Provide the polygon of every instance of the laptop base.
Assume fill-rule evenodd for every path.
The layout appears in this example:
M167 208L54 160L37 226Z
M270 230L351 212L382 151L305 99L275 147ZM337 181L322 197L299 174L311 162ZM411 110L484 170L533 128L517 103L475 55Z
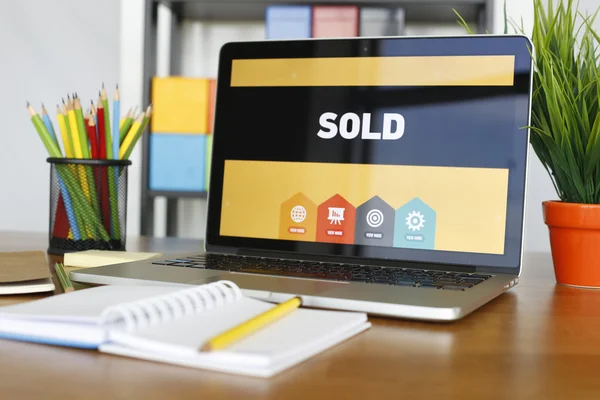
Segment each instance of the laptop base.
M508 274L494 274L484 282L463 291L438 289L429 287L416 287L374 283L356 282L342 282L326 279L310 279L287 276L273 276L195 268L184 268L154 264L150 261L140 261L78 270L71 272L71 280L88 284L150 284L199 285L220 280L229 280L237 284L247 296L273 302L282 302L296 295L302 296L304 305L308 307L364 312L376 316L434 321L454 321L462 318L512 287L518 282L517 276Z

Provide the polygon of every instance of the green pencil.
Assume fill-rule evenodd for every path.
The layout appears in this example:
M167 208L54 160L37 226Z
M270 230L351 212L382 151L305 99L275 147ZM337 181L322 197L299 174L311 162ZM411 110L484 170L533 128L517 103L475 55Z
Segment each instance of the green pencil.
M87 130L84 121L81 105L80 101L76 94L75 94L73 102L74 108L79 134L83 158L90 158L89 145L87 134L86 135Z
M64 267L62 263L55 263L55 270L64 292L67 293L75 290L72 283L68 275L64 269Z
M27 107L33 123L36 130L48 152L51 157L58 158L62 157L61 152L56 143L52 138L43 121L39 114L36 112L29 102L27 102Z
M126 136L134 121L135 114L137 110L137 106L135 109L131 110L128 112L120 129L120 145L122 144Z
M113 151L111 130L110 119L110 115L108 103L108 99L106 91L104 84L102 84L101 95L101 99L103 104L103 108L105 117L104 119L105 131L105 139L106 153L107 159L113 159Z
M131 143L124 153L123 159L128 159L132 152L137 142L143 133L148 123L151 116L152 110L152 104L148 106L146 111L145 111L143 119L139 129L135 134Z

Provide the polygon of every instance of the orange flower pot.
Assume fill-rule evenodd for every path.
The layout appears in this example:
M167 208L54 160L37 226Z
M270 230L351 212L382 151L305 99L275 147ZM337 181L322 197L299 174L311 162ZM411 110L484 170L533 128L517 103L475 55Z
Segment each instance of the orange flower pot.
M600 288L600 205L571 203L556 201L546 201L542 203L544 220L549 229L550 242L555 274L558 283L574 286Z

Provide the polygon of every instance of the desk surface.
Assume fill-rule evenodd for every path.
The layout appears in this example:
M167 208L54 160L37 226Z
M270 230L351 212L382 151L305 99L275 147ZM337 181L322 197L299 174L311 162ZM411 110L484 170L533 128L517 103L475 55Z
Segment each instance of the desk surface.
M185 399L250 398L356 398L404 397L412 399L432 399L437 397L519 399L595 399L600 398L600 291L577 289L556 285L549 254L527 254L525 268L519 285L461 321L445 324L372 318L373 328L275 377L267 380L236 376L147 362L88 351L0 340L0 392L3 398L85 399L136 398L147 400L169 398ZM128 241L128 250L169 252L198 250L199 242L194 240L141 238ZM44 250L47 243L45 235L0 232L0 251ZM0 296L0 305L34 299L42 296Z

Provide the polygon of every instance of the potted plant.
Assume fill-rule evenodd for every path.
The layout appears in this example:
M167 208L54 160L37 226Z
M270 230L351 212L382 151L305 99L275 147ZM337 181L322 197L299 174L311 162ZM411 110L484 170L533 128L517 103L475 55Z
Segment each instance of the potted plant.
M553 263L557 282L575 286L600 288L600 69L599 56L600 36L594 31L592 24L597 13L590 17L584 16L573 4L573 0L560 0L557 5L551 0L534 0L534 23L531 37L535 50L531 126L530 140L535 153L549 174L559 199L542 202L544 221L548 226ZM461 24L471 32L464 20L459 16ZM505 7L505 33L507 32ZM522 26L516 30L524 33Z

